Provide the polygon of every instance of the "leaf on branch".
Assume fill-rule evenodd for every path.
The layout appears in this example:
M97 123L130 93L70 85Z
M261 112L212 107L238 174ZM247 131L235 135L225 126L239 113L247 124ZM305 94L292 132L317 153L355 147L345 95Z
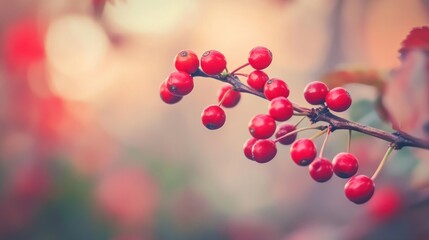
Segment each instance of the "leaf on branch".
M349 111L350 120L358 122L362 124L377 128L382 128L382 122L379 116L376 111L376 107L377 107L372 101L365 99L361 100L353 103Z
M402 59L407 55L407 53L416 49L425 50L429 50L429 27L427 26L420 26L422 27L417 27L412 29L410 32L402 42L401 45L402 45L399 51L400 54Z
M381 119L385 121L389 121L388 116L380 100L386 83L387 74L378 70L365 68L348 67L343 69L330 72L323 76L321 80L327 84L331 88L337 87L352 83L357 84L365 85L374 87L376 89L378 96L375 102L375 109Z
M337 70L328 73L322 77L321 81L325 82L330 88L338 87L347 84L353 83L367 85L372 86L376 88L379 93L384 89L385 79L384 75L379 71L372 69L366 69L361 68L359 69L355 68L345 69Z
M423 139L429 139L429 132L426 127L429 123L429 62L428 55L423 51L412 51L406 55L399 69L392 72L391 78L386 87L383 95L382 102L394 129L404 132Z

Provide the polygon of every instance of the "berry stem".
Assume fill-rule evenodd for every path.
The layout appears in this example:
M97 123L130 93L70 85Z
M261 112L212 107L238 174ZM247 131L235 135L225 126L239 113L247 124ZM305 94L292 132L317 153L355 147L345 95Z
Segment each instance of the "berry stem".
M282 139L293 134L297 133L302 131L315 129L318 130L322 130L322 132L326 132L326 130L327 126L325 126L321 125L323 126L307 127L301 128L290 132L275 139L274 142L277 142Z
M304 116L294 125L294 128L297 128L302 121L308 117Z
M327 128L322 131L318 133L317 133L309 138L310 140L314 140L320 136L324 134L329 130Z
M392 145L390 145L385 154L378 167L375 172L371 178L374 181L383 167L386 161L391 153L394 149L394 146Z
M239 76L248 77L248 74L240 73L234 73L234 75Z
M350 153L351 145L351 138L352 130L349 129L348 132L348 141L347 148L347 152Z
M323 143L320 150L319 157L320 158L324 157L323 156L323 152L329 136L330 134L330 127L328 127Z
M251 64L248 63L246 63L242 65L237 68L230 73L230 74L234 74L238 71Z
M352 130L358 132L381 139L390 143L393 145L394 149L400 149L403 147L414 147L429 150L429 141L419 138L413 136L399 130L392 133L368 126L342 118L333 114L324 107L312 108L311 109L303 107L293 103L294 111L294 116L307 116L313 124L320 121L329 123L332 132L338 129L343 129ZM237 76L229 74L222 75L208 75L199 69L191 75L195 77L197 76L211 78L233 85L235 90L240 92L247 93L266 99L264 93L253 89L240 81Z
M221 101L219 101L218 105L220 108L227 95L232 89L228 89L223 95Z

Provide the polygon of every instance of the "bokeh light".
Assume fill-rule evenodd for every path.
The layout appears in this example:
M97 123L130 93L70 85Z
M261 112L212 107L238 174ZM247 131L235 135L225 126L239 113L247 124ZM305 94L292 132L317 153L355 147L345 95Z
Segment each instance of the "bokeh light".
M376 180L376 194L372 202L358 206L348 201L344 195L345 180L335 177L323 184L312 181L306 168L298 167L290 158L289 146L278 146L277 156L268 164L257 164L243 156L243 144L249 138L248 123L254 115L267 112L267 102L243 93L238 106L226 109L226 124L219 130L209 131L201 123L201 112L207 105L217 104L217 93L224 84L208 78L194 77L194 90L175 105L164 104L159 97L159 86L174 69L173 59L182 49L190 49L200 57L207 50L216 49L225 55L229 72L245 63L250 50L256 46L265 46L273 52L273 61L266 71L269 76L284 79L290 88L289 99L297 104L309 107L303 96L304 85L331 75L333 84L348 88L354 101L351 109L338 115L375 127L393 132L390 123L384 122L382 104L407 126L406 130L427 137L421 126L427 119L427 81L426 54L401 62L398 51L405 36L412 27L428 25L428 3L420 0L362 1L266 0L211 1L207 0L158 1L138 0L21 0L17 1L0 1L0 178L0 239L108 239L123 240L146 239L297 239L427 239L429 174L428 151L405 148L395 152ZM360 161L359 174L372 175L387 148L386 141L352 133L351 151ZM347 132L338 130L331 134L323 154L330 159L347 148ZM297 137L311 137L313 132L302 132ZM295 124L301 118L295 115L288 122ZM252 69L248 66L239 71L247 74ZM323 139L318 138L315 145L320 147Z
M109 40L101 26L88 16L74 14L76 15L67 15L53 20L50 24L48 28L45 41L48 63L52 67L50 83L54 92L68 99L77 100L83 100L91 98L100 93L101 90L109 84L109 78L105 77L105 74L100 74L106 56L109 50L110 44Z

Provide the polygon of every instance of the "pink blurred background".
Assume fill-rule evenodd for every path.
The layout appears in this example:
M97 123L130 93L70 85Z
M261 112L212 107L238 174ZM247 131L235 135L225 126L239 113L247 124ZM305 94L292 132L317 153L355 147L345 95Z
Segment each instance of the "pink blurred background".
M325 184L316 183L309 178L307 171L299 168L290 161L288 147L280 148L278 155L271 163L262 165L246 160L241 147L248 137L247 124L252 115L266 111L266 102L245 94L237 108L227 110L227 124L219 131L209 131L200 122L200 113L205 106L215 103L221 83L206 78L196 78L193 92L176 105L166 105L159 99L159 85L174 68L173 58L181 49L191 49L200 55L206 50L215 49L225 53L230 70L244 63L251 48L260 45L268 47L274 54L273 64L266 70L270 76L283 78L290 87L292 101L305 105L302 90L307 83L334 69L346 66L376 69L383 73L400 65L398 54L400 43L413 27L428 24L429 2L422 0L325 1L295 0L244 1L172 0L153 1L133 0L108 2L101 13L103 1L41 0L0 1L0 199L0 239L296 239L429 239L429 210L427 204L416 206L422 189L427 189L429 181L429 163L418 159L428 158L427 152L404 150L394 156L377 181L377 193L369 204L358 206L348 201L343 194L344 180L336 178ZM385 151L388 143L359 135L352 140L352 151L361 159L360 173L372 174ZM374 102L376 97L375 89L351 84L349 88L355 102ZM339 131L330 138L325 153L331 158L346 147L346 133ZM378 117L376 111L368 111L360 119L363 124L374 124L389 129Z

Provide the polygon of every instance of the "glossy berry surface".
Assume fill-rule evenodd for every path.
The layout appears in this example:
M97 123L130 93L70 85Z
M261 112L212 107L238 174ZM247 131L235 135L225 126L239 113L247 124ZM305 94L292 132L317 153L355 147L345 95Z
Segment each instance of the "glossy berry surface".
M217 105L210 105L204 109L202 113L201 118L203 125L207 127L208 129L213 130L217 129L223 126L226 120L226 115L223 109Z
M312 104L313 105L323 104L325 101L326 96L329 91L329 90L328 86L324 83L319 81L316 81L308 83L304 89L304 97L308 103Z
M324 158L316 158L309 166L309 171L310 175L315 181L320 182L325 182L329 180L332 177L333 173L333 168L332 164L328 159Z
M269 139L262 139L264 140L259 140L253 145L252 152L252 156L253 160L259 163L265 163L270 161L276 156L277 152L277 150L276 145L274 141Z
M201 67L204 72L209 75L217 75L221 73L225 70L227 63L225 57L221 52L214 50L209 50L204 53L201 58Z
M176 56L174 60L175 66L175 68L179 71L186 72L190 74L194 73L198 68L199 66L199 61L198 57L193 51L189 50L181 50Z
M254 89L258 91L263 92L265 84L269 79L269 77L264 71L256 70L249 74L247 80L247 84Z
M243 151L245 155L248 159L253 160L252 151L253 145L260 139L253 138L253 137L249 139L244 143L243 147Z
M220 90L218 94L218 102L221 103L222 106L227 108L231 108L237 105L239 102L241 98L241 93L237 91L233 90L233 86L229 84L225 85L220 89Z
M330 90L326 96L325 102L329 109L336 112L342 112L347 110L350 106L352 102L351 96L350 95L345 89L341 87L337 87Z
M264 88L264 93L265 97L269 100L271 100L277 97L283 97L287 98L289 95L289 89L287 85L283 80L275 78L271 78L273 79L268 80L265 85Z
M355 175L358 170L359 164L358 165L358 160L353 154L345 152L341 152L343 153L338 153L333 159L333 170L336 175L341 178L349 178L354 175Z
M358 175L350 178L346 184L344 189L346 197L351 201L357 204L362 204L370 200L373 195L375 190L375 186L373 180L367 176L363 175Z
M306 166L310 164L315 158L317 154L317 151L315 145L313 141L309 139L299 139L292 144L290 150L290 154L293 161L298 165L302 166Z
M166 82L166 85L169 91L173 94L179 96L184 96L190 93L193 89L194 85L192 76L188 73L184 72L172 72L169 76Z
M268 109L269 115L273 117L276 121L285 121L289 119L293 116L293 106L292 104L287 98L283 97L279 97L272 99L269 104Z
M160 96L162 100L162 101L168 104L173 104L179 102L182 98L181 96L177 96L171 93L168 89L166 85L166 82L163 82L160 87Z
M276 129L276 124L274 118L273 119L270 115L264 114L259 114L255 116L254 116L249 123L248 128L250 133L254 138L261 139L266 139L271 137L274 133Z
M295 126L291 124L287 123L284 123L280 125L275 135L276 139L277 139L291 132L296 130ZM293 143L296 139L297 137L297 133L294 133L290 135L282 138L278 140L278 142L284 145L289 145Z
M271 63L273 57L271 52L268 48L259 46L252 49L249 54L248 61L251 66L255 69L259 70L267 68Z

